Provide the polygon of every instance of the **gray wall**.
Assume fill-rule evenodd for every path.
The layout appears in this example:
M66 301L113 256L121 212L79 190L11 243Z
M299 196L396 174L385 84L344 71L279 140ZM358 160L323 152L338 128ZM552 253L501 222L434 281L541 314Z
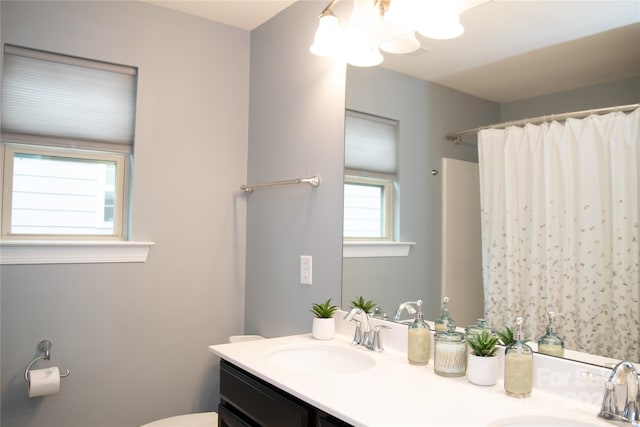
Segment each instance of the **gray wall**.
M209 344L225 342L229 335L243 333L245 227L245 200L237 187L246 180L248 124L250 33L140 2L65 2L1 1L1 37L4 42L137 66L139 70L133 197L133 240L156 241L146 263L132 264L1 266L2 378L2 426L91 427L137 426L154 419L190 412L215 409L218 399L217 359L206 350ZM45 337L53 341L51 365L71 370L71 376L63 380L60 394L29 400L23 374L26 364L36 355L37 343Z
M248 168L251 183L319 175L322 183L316 188L298 185L259 190L248 196L247 225L246 332L270 336L310 332L312 319L311 304L331 298L337 304L340 299L341 287L342 209L345 66L325 58L315 57L309 53L319 14L326 5L326 1L302 1L294 4L277 16L251 33L251 89ZM313 285L300 285L299 260L301 255L313 256Z
M342 305L349 307L349 302L361 295L376 302L391 316L400 302L419 299L424 301L425 315L430 319L438 318L441 302L441 247L442 175L431 175L431 169L441 170L442 157L478 162L476 144L456 144L444 137L447 133L497 121L499 117L499 104L475 97L432 83L380 68L364 68L348 67L346 108L399 120L398 173L400 188L400 240L416 242L407 257L379 258L348 258L344 260Z
M590 86L572 90L501 104L501 121L505 121L536 117L544 115L556 114L631 104L640 103L640 75L622 80Z

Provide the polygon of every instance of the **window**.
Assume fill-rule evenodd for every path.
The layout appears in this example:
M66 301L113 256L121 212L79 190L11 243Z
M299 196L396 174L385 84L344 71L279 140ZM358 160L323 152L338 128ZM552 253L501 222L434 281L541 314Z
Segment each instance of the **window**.
M126 232L129 166L133 149L137 72L135 68L13 46L4 45L2 84L2 173L0 177L3 181L1 234L3 239L96 239L127 240Z
M393 240L394 189L397 185L396 176L396 143L397 121L347 110L345 126L345 173L344 196L344 226L343 235L345 239L370 240Z
M90 152L68 149L59 149L19 144L5 144L5 182L11 191L6 191L4 204L8 217L2 224L8 228L2 234L15 237L38 236L49 235L54 236L120 236L122 214L116 210L123 208L122 203L116 203L115 194L123 194L124 168L125 158L123 154Z

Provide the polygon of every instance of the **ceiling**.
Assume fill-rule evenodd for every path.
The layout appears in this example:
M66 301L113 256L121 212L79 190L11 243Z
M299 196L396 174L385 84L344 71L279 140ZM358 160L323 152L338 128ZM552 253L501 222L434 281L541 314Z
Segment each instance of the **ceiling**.
M460 16L465 29L463 36L452 40L433 40L419 37L423 48L417 54L399 55L386 54L382 67L424 79L486 99L502 103L640 75L640 0L456 0L468 8ZM296 1L294 0L143 0L148 2L247 30L252 30ZM346 21L352 9L352 0L340 0L333 8L340 21Z

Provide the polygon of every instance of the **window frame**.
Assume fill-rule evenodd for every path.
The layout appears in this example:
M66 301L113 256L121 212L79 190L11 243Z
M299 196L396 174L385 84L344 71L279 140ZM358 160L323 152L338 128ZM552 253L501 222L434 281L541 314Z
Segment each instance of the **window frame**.
M344 185L352 184L379 188L383 188L381 200L384 205L381 207L383 235L379 237L351 236L345 236L343 227L343 241L352 242L358 242L365 241L374 242L378 241L385 242L391 242L395 241L395 230L394 213L395 209L394 202L394 192L395 180L391 177L373 177L358 175L351 173L345 173L344 178Z
M131 157L129 153L121 152L98 151L73 148L64 148L52 146L32 145L7 141L1 141L1 157L3 172L0 178L2 186L2 195L0 199L1 220L0 235L2 240L40 240L49 241L53 240L100 241L124 241L128 239L129 185L130 165ZM26 234L12 233L13 167L16 152L20 153L77 159L114 162L116 166L115 198L116 204L121 204L114 211L113 234Z

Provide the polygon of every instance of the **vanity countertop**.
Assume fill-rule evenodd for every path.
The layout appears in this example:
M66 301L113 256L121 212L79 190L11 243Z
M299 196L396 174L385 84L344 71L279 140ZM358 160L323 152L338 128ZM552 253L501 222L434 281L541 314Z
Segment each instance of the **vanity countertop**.
M407 362L405 353L388 349L381 353L375 353L359 347L351 347L349 336L337 334L333 340L319 341L312 338L310 334L228 344L212 345L208 349L218 356L322 410L356 426L507 426L499 420L515 417L554 417L573 420L576 426L612 426L596 416L599 409L598 397L592 392L581 392L579 388L561 395L534 387L532 394L525 398L513 398L506 395L500 378L495 386L487 387L476 386L468 382L467 378L446 378L434 375L432 358L427 366L415 366ZM358 372L335 374L300 373L274 365L268 359L269 354L291 346L333 346L356 352L362 352L375 360L375 365L369 369ZM564 381L559 376L551 381Z

